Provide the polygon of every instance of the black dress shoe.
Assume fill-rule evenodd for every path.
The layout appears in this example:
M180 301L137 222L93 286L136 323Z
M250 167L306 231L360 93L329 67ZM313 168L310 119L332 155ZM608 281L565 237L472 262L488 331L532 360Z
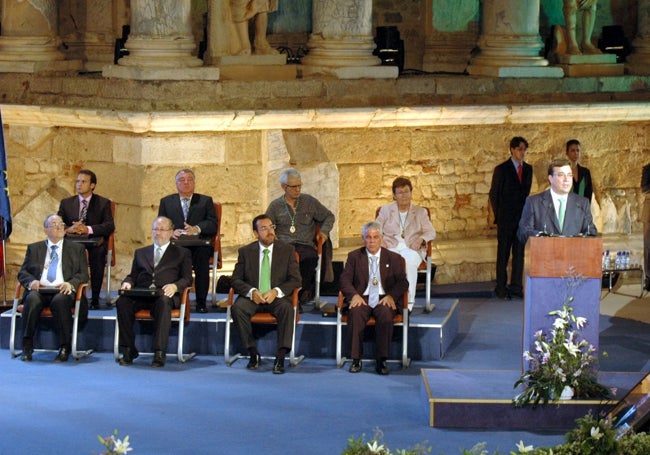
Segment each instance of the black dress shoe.
M90 308L94 310L100 309L101 307L98 299L92 299L90 304Z
M208 313L208 308L207 310L206 306L197 306L196 311L199 313Z
M160 368L165 366L166 360L166 353L162 351L155 351L153 360L151 366L155 368Z
M122 366L127 366L132 365L134 359L138 357L139 355L138 351L130 348L124 348L123 350L123 354L122 358L119 359L119 364Z
M274 361L273 369L272 370L273 374L284 374L285 370L284 361L284 359L276 358Z
M32 361L33 349L23 349L21 360L26 362L30 362Z
M362 368L362 365L361 360L353 360L349 370L350 373L357 373L361 372Z
M260 354L250 355L250 359L246 367L246 368L250 370L254 370L258 369L261 363L261 358Z
M386 360L377 360L375 368L377 374L384 375L389 375L389 371Z
M67 362L69 358L70 354L70 348L66 347L61 347L63 348L60 348L56 357L54 361L58 363L65 362Z

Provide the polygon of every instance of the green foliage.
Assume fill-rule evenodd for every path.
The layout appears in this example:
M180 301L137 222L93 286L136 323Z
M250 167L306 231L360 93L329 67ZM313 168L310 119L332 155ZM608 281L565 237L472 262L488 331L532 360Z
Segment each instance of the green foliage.
M365 441L365 434L359 438L349 437L347 447L343 450L342 455L421 455L431 453L432 448L418 443L413 448L407 449L398 449L393 453L386 444L382 442L383 437L383 433L379 428L375 428L373 438L369 441Z
M515 406L546 404L550 401L558 401L566 385L574 390L574 398L589 399L604 399L612 396L608 389L597 382L595 348L580 336L580 330L588 323L584 317L575 316L570 305L573 300L573 296L567 296L561 310L550 311L549 316L555 316L552 330L548 333L540 330L535 334L534 350L524 352L524 359L529 362L529 369L515 382L514 388L524 385L524 390L512 398ZM582 277L571 275L565 280L569 294L582 283Z

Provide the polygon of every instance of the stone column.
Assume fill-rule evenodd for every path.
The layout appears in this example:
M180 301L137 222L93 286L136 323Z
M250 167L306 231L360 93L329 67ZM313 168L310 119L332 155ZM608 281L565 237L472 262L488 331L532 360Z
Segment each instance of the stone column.
M107 77L148 80L171 79L175 80L200 79L218 80L219 76L218 68L202 67L203 62L192 54L196 47L191 28L191 0L131 0L131 15L130 34L125 46L130 54L119 60L117 65L104 66L103 75Z
M626 57L626 69L629 74L642 75L646 75L650 74L650 0L638 0L638 22L637 35L632 43L633 49L632 53Z
M318 74L330 74L342 79L371 78L397 78L399 69L394 66L381 66L381 60L372 54L376 46L373 40L372 29L372 0L313 0L312 7L312 32L307 44L310 50L308 55L302 59L302 67L303 75Z
M426 4L426 35L423 62L423 70L431 72L440 71L454 73L462 73L467 69L472 51L476 44L479 34L479 0L457 0L453 2L442 0L428 0Z
M468 70L469 74L494 77L563 77L563 69L549 66L549 62L540 56L543 45L539 32L539 22L540 0L483 0L482 32L477 43L480 49L479 54L471 60Z
M77 60L65 60L66 56L60 49L61 41L58 35L58 12L56 0L27 1L21 0L3 0L2 9L2 36L0 36L0 72L24 72L31 73L47 71L75 71L81 68L81 62Z
M68 48L67 54L82 61L84 71L93 72L101 71L104 66L113 63L115 52L115 42L122 34L121 25L128 23L126 18L117 14L113 2L102 0L74 0L60 3L60 33Z

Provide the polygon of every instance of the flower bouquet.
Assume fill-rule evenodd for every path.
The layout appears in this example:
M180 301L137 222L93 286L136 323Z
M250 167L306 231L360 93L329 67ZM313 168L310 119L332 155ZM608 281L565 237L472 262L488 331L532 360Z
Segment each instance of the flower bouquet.
M524 357L529 363L529 369L515 382L514 387L524 385L524 390L512 399L515 406L546 404L550 401L555 402L561 399L562 394L572 391L573 398L590 399L605 399L611 396L610 390L597 382L595 348L580 336L580 331L587 323L586 319L574 315L570 304L574 298L569 297L561 310L550 311L549 315L555 317L552 329L547 333L541 330L535 334L534 351L524 351Z

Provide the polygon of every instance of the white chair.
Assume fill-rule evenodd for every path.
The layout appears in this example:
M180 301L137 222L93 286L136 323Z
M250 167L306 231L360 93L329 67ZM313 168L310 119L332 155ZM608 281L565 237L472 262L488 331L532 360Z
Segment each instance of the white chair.
M77 345L79 326L79 320L81 300L85 294L88 283L82 283L77 287L75 297L75 305L73 311L73 327L71 347L71 354L76 361L81 358L91 354L94 350L78 350ZM17 319L22 317L23 308L22 299L24 288L19 282L16 287L15 295L11 312L10 337L10 351L12 358L19 356L22 351L18 351L15 346L17 327ZM41 312L40 317L52 319L53 315L50 306L45 306ZM58 352L58 349L34 349L35 352Z

